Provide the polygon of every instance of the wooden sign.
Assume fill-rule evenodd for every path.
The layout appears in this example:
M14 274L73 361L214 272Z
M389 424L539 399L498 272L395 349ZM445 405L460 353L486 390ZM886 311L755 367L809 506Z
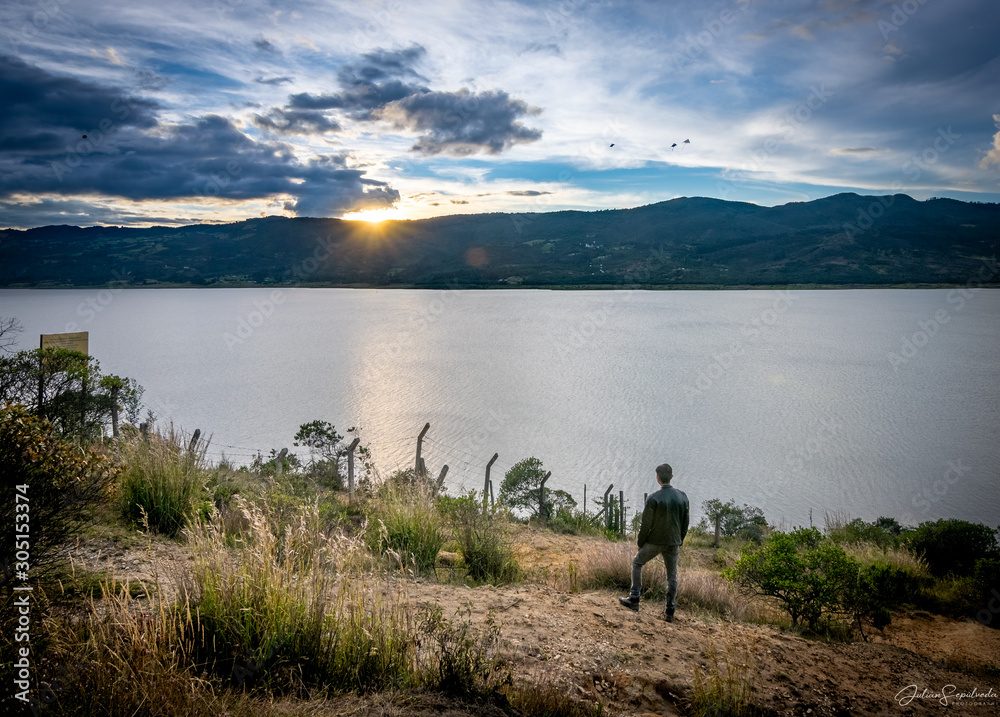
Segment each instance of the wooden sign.
M74 333L46 334L40 335L40 348L59 348L77 351L89 356L88 343L89 332L76 332Z

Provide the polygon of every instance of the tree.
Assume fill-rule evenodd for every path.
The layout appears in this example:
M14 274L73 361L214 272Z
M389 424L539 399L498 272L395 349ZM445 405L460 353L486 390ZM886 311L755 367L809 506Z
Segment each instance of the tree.
M762 510L756 507L745 504L740 508L731 500L725 503L717 499L712 499L704 502L701 507L707 517L702 522L701 527L706 530L714 530L715 521L717 517L721 519L720 528L721 535L728 537L738 536L759 543L763 538L764 531L767 527L767 522Z
M18 336L23 330L23 326L15 317L0 317L0 352L11 353L18 340Z
M538 513L540 502L539 490L547 474L540 460L534 457L529 457L518 462L507 471L500 487L499 498L500 503L514 510L527 510L532 516ZM573 507L577 503L565 491L554 491L546 490L543 503L546 515L552 515L557 504L566 507L571 500Z
M57 555L57 549L81 528L88 518L92 507L99 501L116 474L114 463L108 457L93 451L85 451L60 438L50 423L36 417L20 406L0 407L0 460L6 485L12 491L0 505L0 531L7 545L14 546L15 536L25 537L15 531L15 526L23 523L15 516L23 514L16 505L30 505L30 554L29 575L36 578L52 565ZM7 585L16 574L13 551L7 549L3 554L2 584ZM15 500L14 492L23 493L25 501ZM16 486L25 486L23 492Z
M1000 558L1000 551L995 531L986 525L955 519L944 519L936 521L922 523L906 537L906 543L916 554L924 557L932 573L940 578L950 573L962 577L972 575L977 561L982 558Z
M748 546L734 566L724 571L724 575L735 582L747 593L777 598L796 626L803 622L813 630L824 613L841 612L842 598L857 579L860 565L841 548L823 539L818 530L801 528L790 533L773 532L761 546Z
M113 421L120 411L133 421L139 416L143 389L136 381L111 375L102 376L98 361L82 353L60 348L47 348L22 351L8 355L0 355L0 403L5 406L22 404L37 416L50 422L58 433L89 439L99 435L103 426Z

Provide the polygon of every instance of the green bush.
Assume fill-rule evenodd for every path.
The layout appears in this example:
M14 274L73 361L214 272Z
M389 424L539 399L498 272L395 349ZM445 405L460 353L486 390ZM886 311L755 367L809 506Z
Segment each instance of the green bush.
M484 511L473 492L464 497L449 499L439 504L449 520L469 577L477 581L502 584L516 581L520 575L520 569L515 558L508 517L502 512Z
M720 532L722 537L735 537L757 543L762 541L768 525L762 509L745 504L741 507L737 506L733 500L723 503L716 498L703 502L702 507L706 517L702 519L698 527L705 531L714 535L715 521L717 517L721 519Z
M846 523L835 523L827 526L827 536L838 544L854 544L867 543L876 545L882 548L896 548L899 544L900 525L893 519L881 517L870 524L858 518Z
M387 554L390 550L396 553L403 567L412 564L421 572L432 569L445 539L443 520L436 509L431 495L424 486L410 483L398 475L382 485L369 505L369 522L366 537L370 548L378 554Z
M596 536L603 535L603 528L594 524L594 515L587 515L570 507L563 507L557 509L547 522L546 527L557 533L573 535L589 535ZM641 515L636 517L641 519Z
M905 543L915 553L925 558L929 568L935 576L942 577L950 573L960 577L972 576L977 561L983 558L1000 558L996 532L987 526L956 519L943 519L938 521L921 523L916 529L905 535Z
M92 450L86 451L58 437L49 422L39 419L20 406L0 408L0 464L8 493L0 505L0 534L8 547L12 549L25 527L15 533L15 526L25 526L30 536L30 576L36 579L54 563L58 546L63 544L85 524L95 506L103 499L116 474L116 468L109 458ZM7 548L3 554L3 568L0 585L7 585L15 576L15 551ZM19 519L17 515L30 515L30 520Z
M171 428L166 434L151 433L146 440L137 435L121 444L122 467L118 489L119 507L124 518L136 526L147 522L149 527L167 536L175 536L197 514L209 508L210 498L206 486L210 476L202 466L205 448L189 452L182 435Z
M858 574L859 565L839 547L823 540L818 530L801 528L790 533L773 532L761 546L745 548L741 557L732 568L723 572L749 593L777 598L783 608L791 617L793 625L804 623L810 629L815 629L823 615L840 611L844 595Z

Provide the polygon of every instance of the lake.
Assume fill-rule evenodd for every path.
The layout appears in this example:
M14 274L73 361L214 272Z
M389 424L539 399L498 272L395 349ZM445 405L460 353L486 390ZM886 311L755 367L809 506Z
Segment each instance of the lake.
M786 526L822 524L826 512L872 520L884 514L910 524L949 516L1000 525L1000 291L983 289L789 291L454 291L315 289L0 290L0 316L17 316L26 327L19 347L35 348L39 332L90 331L90 351L104 371L138 379L159 423L212 435L210 456L247 464L257 450L289 447L299 424L318 418L334 423L340 431L358 424L383 474L412 466L417 433L429 421L423 454L430 472L448 464L447 492L481 489L486 463L498 451L492 474L496 490L509 466L535 455L552 474L548 486L592 499L613 483L633 508L640 507L643 493L655 491L654 467L668 461L698 516L703 500L717 498L760 506L770 521Z

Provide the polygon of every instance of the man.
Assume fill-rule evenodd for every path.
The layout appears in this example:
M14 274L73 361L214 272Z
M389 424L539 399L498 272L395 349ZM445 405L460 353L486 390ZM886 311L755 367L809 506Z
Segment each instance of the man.
M666 621L672 623L676 604L677 584L677 573L679 550L687 533L689 522L689 502L686 494L670 486L672 467L666 463L656 467L656 478L661 487L646 500L637 542L639 549L632 562L631 592L629 596L619 599L620 604L638 612L642 582L642 567L658 555L663 555L667 573Z

